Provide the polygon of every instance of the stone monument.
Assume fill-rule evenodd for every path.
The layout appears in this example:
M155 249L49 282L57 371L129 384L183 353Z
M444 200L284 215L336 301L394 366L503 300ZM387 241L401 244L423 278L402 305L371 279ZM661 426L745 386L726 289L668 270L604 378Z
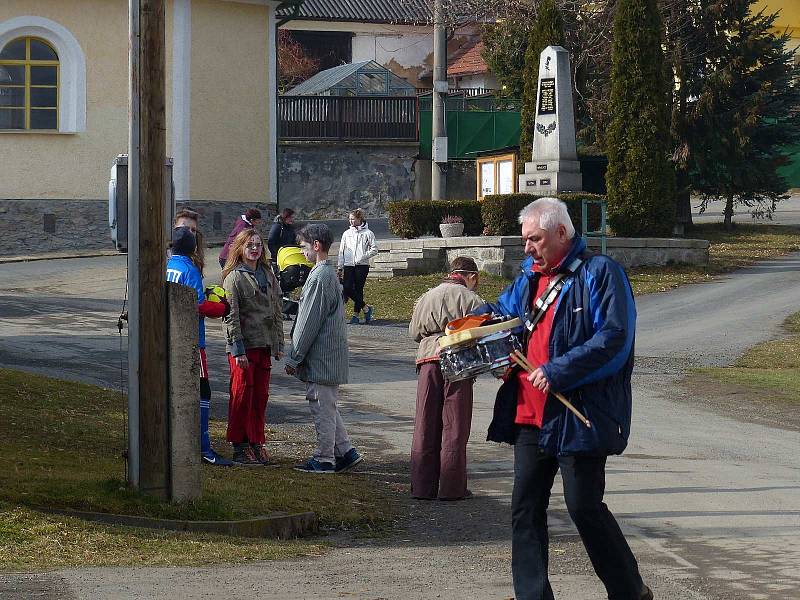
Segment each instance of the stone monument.
M577 159L570 64L568 51L559 46L549 46L542 51L540 57L532 157L532 162L526 162L524 174L519 175L519 192L543 196L565 191L582 191L582 179L579 163Z

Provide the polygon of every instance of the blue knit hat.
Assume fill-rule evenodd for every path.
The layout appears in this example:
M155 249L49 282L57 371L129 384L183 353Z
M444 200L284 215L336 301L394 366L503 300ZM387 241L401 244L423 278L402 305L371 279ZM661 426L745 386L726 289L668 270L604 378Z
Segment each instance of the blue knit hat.
M173 230L172 239L172 254L176 255L189 256L193 253L196 247L196 237L189 227L183 226L181 227L177 227Z

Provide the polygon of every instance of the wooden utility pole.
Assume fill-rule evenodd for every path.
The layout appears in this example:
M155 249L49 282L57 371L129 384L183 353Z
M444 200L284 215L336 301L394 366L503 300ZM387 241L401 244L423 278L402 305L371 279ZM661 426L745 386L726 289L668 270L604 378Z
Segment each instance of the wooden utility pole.
M166 152L165 129L165 0L129 0L130 22L130 81L131 87L129 165L129 295L131 300L129 314L129 482L142 491L165 499L169 498L170 480L168 386L168 318L165 276L166 261L164 175Z

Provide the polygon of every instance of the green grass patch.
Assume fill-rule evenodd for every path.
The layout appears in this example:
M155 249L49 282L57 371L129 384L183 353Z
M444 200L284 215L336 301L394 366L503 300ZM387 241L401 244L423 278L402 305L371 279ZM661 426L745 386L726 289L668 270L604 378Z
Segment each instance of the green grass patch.
M784 323L784 329L789 333L787 337L758 344L748 351L731 367L698 369L698 372L707 374L720 382L732 383L758 389L760 395L795 403L800 402L800 311L788 317ZM764 391L770 392L764 395Z
M362 474L320 478L292 471L289 467L305 455L310 443L290 443L291 433L272 432L278 443L270 448L283 469L248 469L203 467L203 491L201 500L188 503L165 503L125 487L122 453L125 446L122 398L118 392L78 383L67 382L22 372L0 369L0 501L0 569L21 566L14 561L41 551L37 531L52 531L52 536L61 540L38 566L73 564L119 564L113 554L120 550L133 561L137 552L125 550L126 544L159 547L152 552L168 561L170 543L185 549L185 556L178 552L173 563L160 563L160 559L144 557L138 564L198 564L217 554L191 550L192 546L213 545L213 536L148 532L122 533L123 529L85 523L79 520L42 515L28 509L39 507L61 508L176 519L201 520L245 519L281 511L291 513L312 510L318 514L322 527L374 531L387 527L394 516L390 490L383 484ZM229 551L223 560L256 557L291 556L320 550L320 545L303 541L286 543L267 540L226 541ZM72 545L63 541L67 536L89 537L101 548L95 562L69 562ZM217 421L212 429L216 437L225 429ZM225 442L217 438L218 447Z
M380 320L409 321L412 313L415 301L425 292L441 283L446 274L442 273L413 276L405 276L386 279L367 279L364 292L365 301L369 304L375 306L375 318ZM509 281L503 277L481 273L479 285L477 293L488 301L494 301ZM353 304L349 301L346 306L348 319L352 314Z

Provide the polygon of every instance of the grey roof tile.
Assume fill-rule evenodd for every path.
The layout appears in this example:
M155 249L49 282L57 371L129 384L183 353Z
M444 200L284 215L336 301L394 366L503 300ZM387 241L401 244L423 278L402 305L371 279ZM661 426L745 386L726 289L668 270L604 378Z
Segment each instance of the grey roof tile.
M431 22L432 16L431 3L427 0L305 0L301 7L297 18L308 20L331 20L336 21L417 24ZM289 16L292 11L290 7L279 10L279 16Z

